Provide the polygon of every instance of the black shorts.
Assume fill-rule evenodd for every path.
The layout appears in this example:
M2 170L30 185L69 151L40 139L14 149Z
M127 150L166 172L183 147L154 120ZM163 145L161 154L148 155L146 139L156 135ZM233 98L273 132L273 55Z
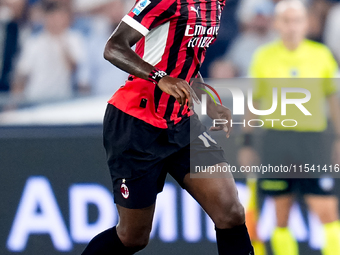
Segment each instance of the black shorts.
M190 171L191 165L202 165L211 166L220 163L227 162L225 158L223 150L219 146L212 142L207 146L206 142L197 137L204 133L207 137L206 127L202 125L196 114L184 120L171 128L163 129L155 127L137 118L130 116L109 103L105 114L103 131L104 139L104 145L107 155L107 160L111 175L113 185L114 201L119 205L126 208L135 209L140 209L150 206L155 203L157 194L162 191L167 173L169 173L183 188L183 179Z
M316 166L318 165L322 166L330 164L330 154L322 132L305 132L283 131L267 130L263 139L263 154L262 161L264 165L278 166L282 165L287 166L291 164L298 166L307 164ZM260 179L258 182L259 190L266 195L275 196L290 194L313 195L334 195L334 180L328 176L325 176L313 174L303 173L303 175L292 174L287 178L282 178Z

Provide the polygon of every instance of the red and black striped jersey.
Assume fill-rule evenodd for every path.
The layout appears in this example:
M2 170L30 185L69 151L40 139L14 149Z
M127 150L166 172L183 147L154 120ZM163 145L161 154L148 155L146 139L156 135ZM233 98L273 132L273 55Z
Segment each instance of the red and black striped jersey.
M137 43L135 52L144 60L160 69L167 72L170 76L180 78L190 82L190 79L196 77L205 57L206 50L216 39L219 29L222 10L226 0L140 0L122 20L124 22L141 33L144 37ZM158 86L149 81L144 80L135 76L130 76L128 80L113 96L108 102L114 105L119 109L154 126L161 128L167 128L178 123L184 118L189 117L192 113L187 106L182 106L171 96L161 91Z

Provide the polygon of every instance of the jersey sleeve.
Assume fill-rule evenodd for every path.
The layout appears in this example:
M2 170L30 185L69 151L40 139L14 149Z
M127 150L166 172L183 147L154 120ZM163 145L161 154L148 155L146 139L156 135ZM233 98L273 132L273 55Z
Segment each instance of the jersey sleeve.
M151 29L167 21L175 14L177 7L177 0L139 0L128 14L123 17L122 21L130 26L145 36L148 34Z
M226 0L218 0L220 4L222 11L224 9L226 2Z

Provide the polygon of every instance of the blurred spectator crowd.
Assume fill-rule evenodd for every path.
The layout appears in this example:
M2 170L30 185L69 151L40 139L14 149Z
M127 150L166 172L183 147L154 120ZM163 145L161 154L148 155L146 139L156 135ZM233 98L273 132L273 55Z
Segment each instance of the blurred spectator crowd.
M33 105L39 103L63 100L81 96L87 96L112 95L126 80L127 74L119 70L103 59L103 50L107 40L124 15L130 10L135 1L129 0L0 0L0 111ZM273 29L273 18L275 3L280 0L228 0L224 13L219 37L216 43L209 49L206 60L201 71L203 77L220 78L246 77L254 51L259 47L273 40L277 37ZM308 38L324 43L329 46L340 63L340 1L332 0L304 0L309 10L310 25Z
M79 96L102 95L110 95L120 86L124 84L127 74L119 70L103 59L103 50L107 40L124 15L133 5L135 1L119 0L14 0L0 0L0 109L5 110L47 102L66 100Z

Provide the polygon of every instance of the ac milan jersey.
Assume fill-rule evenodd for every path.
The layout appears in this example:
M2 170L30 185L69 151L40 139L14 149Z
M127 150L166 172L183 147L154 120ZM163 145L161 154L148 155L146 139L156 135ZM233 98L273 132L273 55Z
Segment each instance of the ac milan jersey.
M132 10L121 20L145 36L137 43L135 51L143 60L160 69L167 72L170 76L180 78L190 82L190 79L196 77L200 67L204 60L207 48L215 41L220 25L221 12L225 4L225 0L139 0ZM192 113L187 106L182 106L177 102L175 98L161 91L158 86L149 81L144 80L135 76L130 76L126 84L119 89L108 102L128 114L140 119L154 126L161 128L167 128L178 123L184 118L189 117Z

